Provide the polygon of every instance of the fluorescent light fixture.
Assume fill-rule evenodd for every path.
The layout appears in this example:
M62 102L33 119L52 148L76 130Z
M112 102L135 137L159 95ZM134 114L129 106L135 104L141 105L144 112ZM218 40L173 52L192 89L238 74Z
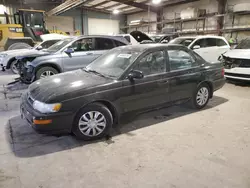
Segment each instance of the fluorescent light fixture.
M152 0L153 5L154 4L158 4L161 3L161 0Z
M113 9L113 14L119 14L120 11L116 9L114 11Z

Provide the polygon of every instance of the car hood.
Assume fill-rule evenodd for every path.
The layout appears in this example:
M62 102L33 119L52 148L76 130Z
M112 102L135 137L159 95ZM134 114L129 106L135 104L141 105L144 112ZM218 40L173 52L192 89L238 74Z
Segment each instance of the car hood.
M56 75L53 76L48 78L42 79L39 80L30 85L29 89L30 95L31 95L33 99L43 102L51 103L60 102L76 97L79 95L84 95L85 91L91 88L96 88L97 86L101 86L105 84L113 82L115 80L103 77L102 77L93 73L88 73L81 69L77 70L68 72ZM82 93L79 94L78 91Z
M37 51L39 50L30 50L29 52L21 53L23 54L18 54L16 55L16 59L21 59L25 57L38 57L42 56L49 55L52 53L44 50Z
M234 49L230 50L223 54L223 56L231 58L240 59L250 59L250 49Z
M11 55L15 56L25 53L36 51L37 53L37 50L32 48L28 49L24 49L12 50L5 51L2 53L1 54Z
M133 31L129 34L132 36L136 39L136 41L140 43L141 42L146 40L147 41L153 41L148 35L142 32L138 31Z

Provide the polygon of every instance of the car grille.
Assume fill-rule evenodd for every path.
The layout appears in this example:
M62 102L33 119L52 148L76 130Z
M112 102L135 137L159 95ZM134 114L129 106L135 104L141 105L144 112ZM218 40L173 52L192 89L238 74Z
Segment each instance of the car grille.
M249 75L245 74L229 73L225 73L226 76L232 76L237 77L250 78L250 73Z
M224 67L227 69L238 67L246 68L250 68L250 60L248 59L235 59L227 58L225 62L224 63Z

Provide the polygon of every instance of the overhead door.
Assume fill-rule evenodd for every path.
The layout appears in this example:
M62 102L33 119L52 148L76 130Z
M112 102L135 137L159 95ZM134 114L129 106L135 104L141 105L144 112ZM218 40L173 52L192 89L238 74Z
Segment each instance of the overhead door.
M104 19L88 18L88 34L118 34L119 32L119 22L118 20Z

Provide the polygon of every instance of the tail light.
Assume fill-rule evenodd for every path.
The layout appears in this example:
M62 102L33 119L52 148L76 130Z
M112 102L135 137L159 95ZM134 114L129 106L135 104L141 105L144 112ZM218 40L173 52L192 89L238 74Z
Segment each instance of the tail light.
M225 74L225 72L224 67L223 69L222 67L222 73L221 71L223 78Z

